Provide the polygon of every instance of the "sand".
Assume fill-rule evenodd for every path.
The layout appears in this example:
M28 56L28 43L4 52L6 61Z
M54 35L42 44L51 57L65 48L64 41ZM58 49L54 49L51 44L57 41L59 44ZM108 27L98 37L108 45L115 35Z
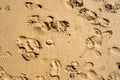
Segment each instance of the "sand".
M120 80L120 0L0 0L0 80Z

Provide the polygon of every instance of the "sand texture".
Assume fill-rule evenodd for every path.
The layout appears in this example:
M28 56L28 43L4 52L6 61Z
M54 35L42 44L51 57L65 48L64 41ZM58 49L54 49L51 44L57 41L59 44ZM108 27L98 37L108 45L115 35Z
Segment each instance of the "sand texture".
M120 0L0 0L0 80L120 80Z

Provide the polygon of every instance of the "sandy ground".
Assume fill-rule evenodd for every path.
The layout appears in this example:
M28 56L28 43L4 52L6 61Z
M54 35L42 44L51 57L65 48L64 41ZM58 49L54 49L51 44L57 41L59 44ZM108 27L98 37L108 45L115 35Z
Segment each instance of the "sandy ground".
M120 9L120 0L0 0L0 80L120 80Z

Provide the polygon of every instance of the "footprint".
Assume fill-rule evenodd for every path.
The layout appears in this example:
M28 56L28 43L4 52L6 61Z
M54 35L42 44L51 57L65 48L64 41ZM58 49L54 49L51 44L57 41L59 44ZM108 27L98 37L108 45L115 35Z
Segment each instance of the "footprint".
M28 20L28 22L33 28L38 30L39 28L39 30L44 32L48 31L53 30L57 32L63 32L67 31L67 28L71 26L70 25L68 21L64 20L58 20L54 18L56 17L49 15L51 16L47 16L41 18L41 20L39 15L33 15L31 16L32 18Z
M33 60L33 59L37 58L37 55L36 54L31 52L32 53L23 52L25 53L22 53L23 58L27 61Z
M4 60L9 59L13 56L12 55L11 52L7 51L4 52L2 49L2 47L0 47L0 58Z
M90 36L86 41L86 44L87 48L91 49L90 50L95 48L95 43Z
M25 2L25 6L29 9L32 10L36 8L42 8L42 5L40 4L35 3L31 2Z
M75 8L79 8L78 9L82 7L83 7L83 3L84 5L83 0L65 0L65 3L67 7L71 9Z
M120 2L117 3L117 1L113 7L115 10L119 10L120 8Z
M34 80L45 80L45 77L43 76L36 76Z
M0 67L0 80L12 80L12 76L7 73L1 65Z
M115 46L113 46L113 47L108 49L111 54L115 54L120 55L120 48Z
M70 78L74 79L75 77L75 72L71 72L69 75Z
M4 75L5 75L6 72L5 71L3 67L1 65L0 67L0 78Z
M7 60L5 59L10 59L13 55L12 56L11 52L7 51L2 54L2 59Z
M41 44L37 39L25 37L26 36L21 36L18 38L16 44L17 42L18 47L20 50L24 59L28 61L32 60L33 59L37 58L38 54L39 55L41 48L42 50L42 45Z
M52 77L59 77L59 72L62 66L61 62L59 60L55 59L51 61L50 64L50 70L49 75Z
M71 78L75 78L75 76L80 76L81 72L78 68L79 66L79 62L77 61L71 61L73 62L69 62L71 63L67 65L66 64L65 71L69 76Z
M99 18L96 19L96 23L92 23L95 25L98 25L102 27L107 28L109 27L110 21L108 19L99 17Z
M78 61L72 61L72 63L71 61L69 65L66 65L65 70L67 73L71 73L76 72L79 66L79 65Z
M112 30L108 30L102 33L102 42L104 43L108 42L111 38L113 34L113 31Z
M94 12L86 8L83 8L79 10L79 15L83 17L87 20L92 24L97 17L98 19L98 17L97 13Z
M102 53L96 49L93 49L93 52L97 55L95 56L101 57L102 55Z
M102 44L102 37L100 36L92 36L90 37L94 42L94 47L100 47Z
M90 68L91 70L94 66L94 63L92 62L85 62L84 67L86 68Z
M56 59L55 59L51 61L50 66L52 66L54 68L61 68L62 66L60 61Z
M41 43L36 39L32 38L28 38L27 41L28 46L32 49L32 52L36 53L34 54L39 54L40 50L42 47Z
M45 20L44 23L48 30L54 30L58 32L65 32L66 31L69 26L70 28L70 25L68 21L62 20L57 20L52 16L47 16L46 22Z
M62 26L58 28L60 28L62 32L66 31L69 26L70 28L70 25L68 21L62 20L64 21L59 21L59 22L61 25Z
M83 80L86 80L87 78L87 74L83 72L81 72L77 75Z
M100 29L96 28L94 28L94 34L95 36L99 36L102 37L102 33Z
M89 70L88 74L91 79L94 80L99 80L98 74L93 70Z
M109 3L106 3L105 5L104 3L104 7L106 11L112 13L116 13L117 6L115 6Z
M13 79L11 80L30 80L28 77L28 75L24 73L21 73L20 76L13 77Z
M79 66L79 62L77 61L74 61L70 62L71 67L75 69L77 69Z

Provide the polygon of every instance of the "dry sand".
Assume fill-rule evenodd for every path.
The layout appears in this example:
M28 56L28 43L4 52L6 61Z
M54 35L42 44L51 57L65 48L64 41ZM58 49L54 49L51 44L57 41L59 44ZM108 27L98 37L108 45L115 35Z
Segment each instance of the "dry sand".
M120 0L0 0L0 80L120 80Z

